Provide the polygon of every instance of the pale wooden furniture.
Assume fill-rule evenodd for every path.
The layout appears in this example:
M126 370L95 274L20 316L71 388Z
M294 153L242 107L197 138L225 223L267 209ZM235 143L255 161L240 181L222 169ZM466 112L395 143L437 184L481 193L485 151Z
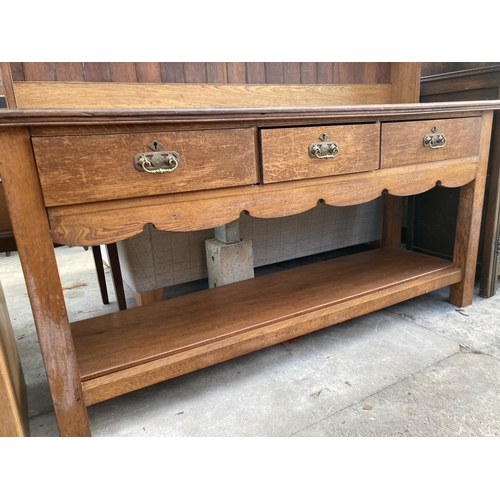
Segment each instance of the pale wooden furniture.
M471 302L493 110L500 106L498 101L451 104L386 104L386 100L414 100L419 73L417 65L393 64L394 82L370 89L374 103L356 105L361 88L349 85L291 89L259 86L222 87L190 86L191 108L171 86L127 85L130 96L114 84L56 85L57 92L67 95L69 105L76 100L86 109L13 109L0 112L0 165L61 435L90 435L86 406L177 376L352 318L445 286L450 286L450 302L462 308ZM383 238L378 249L286 271L74 323L68 321L52 243L99 246L138 234L147 222L161 230L186 231L219 227L236 219L243 210L257 217L282 217L303 212L319 202L339 206L363 203L385 194ZM401 249L402 198L436 186L461 187L455 253L451 262ZM34 92L50 92L51 83L17 83L16 95L27 97ZM148 95L141 108L98 109L101 99L115 97L123 106L138 102L139 96ZM396 74L412 73L415 86L398 86ZM153 163L155 143L162 143L163 160ZM242 107L226 107L229 101ZM201 102L212 107L197 108Z
M120 96L94 96L102 101L91 105L109 107L151 104L148 94L144 92L130 100L129 83L168 84L169 94L175 99L177 95L189 96L189 105L210 106L210 99L221 92L215 87L204 87L203 97L192 91L198 87L189 84L224 84L224 106L244 106L245 95L237 94L242 84L274 86L273 95L263 93L261 101L267 105L285 103L301 92L301 103L329 93L334 102L369 103L401 102L401 96L390 89L405 88L404 102L418 102L417 64L326 62L268 62L236 63L232 62L136 63L77 63L10 63L13 82L56 82L55 88L71 82L84 89L96 82L115 82ZM240 238L252 240L254 267L261 266L380 239L382 229L382 200L378 198L366 204L344 207L317 206L290 219L260 220L244 214L239 217ZM124 280L134 292L138 304L161 300L163 288L207 277L207 264L205 252L205 241L214 238L214 229L184 232L160 231L149 225L139 235L116 242L120 258L120 269ZM74 92L69 104L64 94L52 90L48 96L45 92L32 92L19 98L23 107L79 107L79 92ZM12 107L16 106L16 97L12 87L8 97ZM254 92L250 99L257 106L259 96ZM321 85L316 91L309 85ZM152 93L157 87L146 86ZM324 87L333 84L330 92ZM226 84L240 84L231 88ZM356 217L356 225L350 222ZM15 86L22 91L22 86Z
M0 282L0 437L16 437L29 436L28 410L26 386L22 367L20 361L16 343L13 332L2 286Z

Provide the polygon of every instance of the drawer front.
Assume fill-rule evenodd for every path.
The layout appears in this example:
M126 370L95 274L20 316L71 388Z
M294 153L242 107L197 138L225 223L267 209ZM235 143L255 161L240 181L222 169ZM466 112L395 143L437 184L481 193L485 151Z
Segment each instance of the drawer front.
M133 198L138 197L255 184L258 179L256 162L255 129L214 130L77 136L33 137L33 147L46 207L98 201ZM140 168L143 164L150 172L158 169L154 164L139 163L139 169L135 168L134 159L144 152L151 160L155 140L159 153L176 152L175 160L161 165L163 173L150 173Z
M481 121L480 117L391 123L382 123L381 158L381 168L388 168L432 162L451 160L462 158L478 157L479 152ZM433 145L424 146L424 138L429 136L433 141ZM445 142L440 138L441 134L445 138Z
M272 129L265 129L261 131L263 175L263 182L267 183L330 176L378 169L379 164L379 149L380 131L379 124L362 124L358 125L349 125ZM327 144L336 143L338 154L333 157L311 157L310 150L315 145L319 146L318 156L335 155L335 149L329 151Z

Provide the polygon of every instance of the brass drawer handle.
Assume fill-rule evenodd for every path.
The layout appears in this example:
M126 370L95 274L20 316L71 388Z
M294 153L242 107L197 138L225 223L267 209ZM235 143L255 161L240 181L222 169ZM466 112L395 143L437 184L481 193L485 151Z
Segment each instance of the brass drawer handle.
M434 133L425 135L423 139L423 143L424 147L429 147L433 149L443 148L446 144L446 136L442 133L437 133L437 127L433 127L432 132Z
M134 158L134 165L137 170L152 174L160 173L160 174L172 172L174 170L180 165L180 158L177 152L173 151L169 151L167 152L143 153L137 154Z
M339 151L338 143L334 142L322 142L320 143L313 143L309 145L309 156L313 158L317 158L322 159L338 157Z

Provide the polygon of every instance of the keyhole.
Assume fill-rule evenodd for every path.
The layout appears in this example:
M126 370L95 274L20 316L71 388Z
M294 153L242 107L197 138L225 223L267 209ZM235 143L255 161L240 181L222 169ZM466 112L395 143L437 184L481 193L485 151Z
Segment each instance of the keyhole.
M148 146L151 150L156 151L160 150L163 146L159 141L152 141Z

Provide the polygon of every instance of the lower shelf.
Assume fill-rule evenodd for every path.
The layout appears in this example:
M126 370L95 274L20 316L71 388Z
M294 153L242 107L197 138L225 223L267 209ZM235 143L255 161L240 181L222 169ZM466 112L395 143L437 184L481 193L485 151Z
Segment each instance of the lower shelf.
M72 331L87 405L92 404L171 378L368 313L439 288L459 282L463 272L448 261L392 247L386 247L267 275L218 288L202 291L153 304L72 323Z

